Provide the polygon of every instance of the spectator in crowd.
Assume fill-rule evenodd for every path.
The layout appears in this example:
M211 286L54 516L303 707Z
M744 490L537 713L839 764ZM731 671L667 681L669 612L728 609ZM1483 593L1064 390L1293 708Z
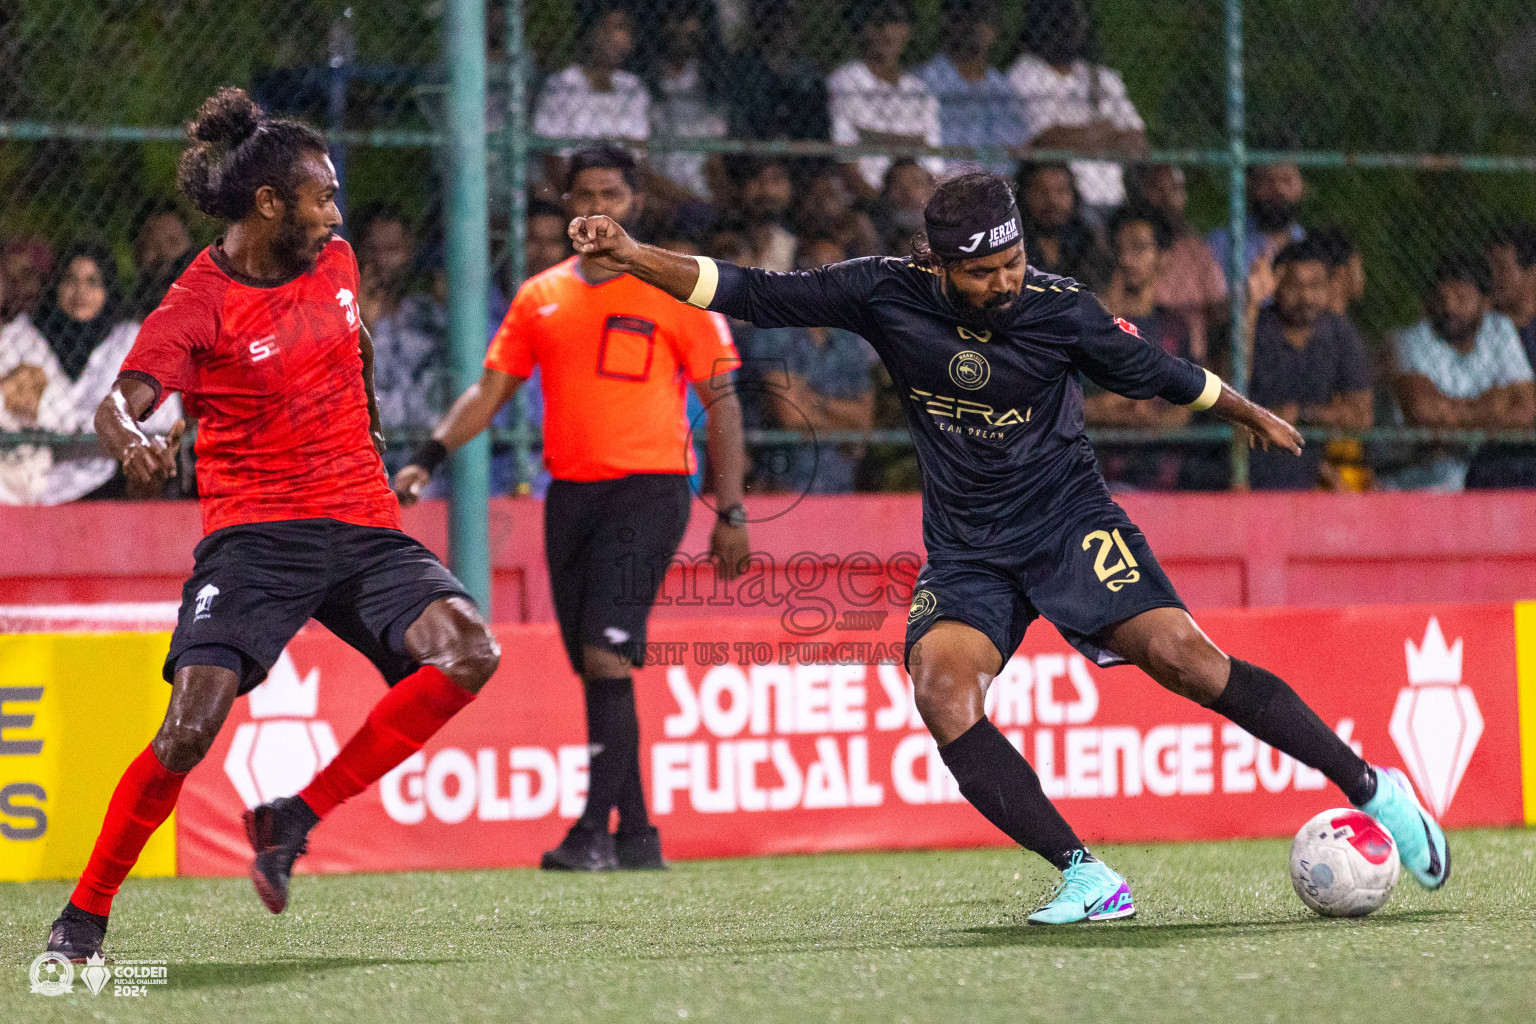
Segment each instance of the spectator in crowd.
M47 342L26 313L6 314L6 276L0 273L0 433L24 430L71 431L78 425L71 401L71 382L65 376ZM0 504L34 504L43 492L53 463L53 451L48 445L21 444L0 448Z
M1518 332L1528 360L1536 368L1536 228L1527 223L1515 223L1502 228L1491 237L1485 250L1490 274L1490 297L1492 308L1510 318Z
M1037 148L1119 153L1129 158L1146 151L1145 127L1118 72L1092 62L1097 48L1085 0L1029 0L1024 10L1023 53L1010 70L1007 77L1023 104L1025 133L1031 145ZM1104 161L1082 160L1070 165L1083 201L1092 216L1103 216L1126 199L1120 165Z
M941 140L938 103L921 79L902 69L901 58L911 38L911 15L905 4L894 0L877 0L866 12L860 31L861 57L838 68L828 80L833 143L842 144L937 146ZM866 156L844 165L846 180L856 197L872 202L878 198L884 177L892 161L890 157ZM942 160L924 157L924 165L935 175L943 172Z
M1246 180L1246 198L1248 213L1245 230L1244 265L1250 269L1259 258L1269 259L1287 244L1304 239L1307 234L1297 220L1306 194L1306 185L1298 165L1289 162L1250 167ZM1230 281L1230 263L1231 241L1229 227L1221 226L1210 232L1207 239L1215 257Z
M1101 297L1110 313L1127 321L1146 342L1182 358L1191 357L1188 328L1182 316L1158 304L1159 249L1153 216L1145 211L1128 205L1112 216L1108 230L1115 262L1112 275ZM1187 425L1191 410L1159 399L1133 400L1105 390L1084 379L1084 418L1090 425L1147 429L1173 429ZM1147 446L1102 445L1097 447L1105 478L1113 485L1143 489L1171 490L1177 488L1181 462L1176 449Z
M1412 426L1496 430L1530 428L1536 418L1536 396L1531 369L1511 320L1489 309L1486 269L1481 261L1450 255L1438 265L1426 303L1427 318L1395 338L1396 390L1406 420ZM1464 486L1468 467L1467 450L1459 446L1441 446L1431 453L1428 462L1397 474L1394 485L1456 491Z
M534 200L528 205L526 239L526 274L530 277L558 264L573 255L567 230L569 221L562 208L544 200ZM515 288L503 289L510 294Z
M1349 320L1329 309L1330 279L1327 253L1313 241L1293 242L1278 252L1273 261L1276 280L1273 302L1253 313L1251 399L1292 423L1345 430L1365 430L1373 423L1371 377L1365 347ZM1258 489L1312 489L1319 484L1324 446L1313 444L1304 449L1300 457L1260 451L1250 453L1250 481Z
M141 319L158 307L171 285L189 265L196 254L188 227L176 205L168 199L156 199L149 202L139 211L131 234L136 278L127 309L133 317Z
M1192 229L1186 217L1187 195L1184 171L1174 164L1160 164L1138 167L1128 180L1129 202L1152 217L1162 251L1159 260L1156 298L1158 305L1180 314L1189 329L1191 357L1204 364L1208 357L1208 334L1210 325L1224 323L1229 317L1226 277L1205 240Z
M1022 103L1005 76L989 63L989 55L997 40L997 0L945 0L941 8L941 51L914 72L939 102L940 138L944 145L985 147L1010 153L1022 147L1025 141ZM1005 155L978 165L1004 176L1012 175L1015 163Z
M650 122L653 143L671 139L723 139L728 132L727 55L721 36L717 8L713 0L671 0L659 15L659 31L650 37L645 66L653 97ZM703 153L661 151L652 156L652 168L693 199L706 200L714 199L719 173L719 157Z
M767 425L799 432L809 438L831 431L866 431L871 429L874 401L870 370L877 361L872 349L860 336L841 329L820 327L758 329L751 338L751 356L760 382ZM810 493L846 493L853 490L862 445L804 442L795 446L767 449L759 460L758 476L764 489ZM830 238L809 239L802 247L799 269L810 269L846 259L844 251Z
M1364 297L1366 280L1363 258L1347 231L1340 225L1330 225L1308 234L1308 240L1317 246L1328 268L1328 311L1349 318L1351 307ZM1327 441L1321 475L1326 489L1357 491L1374 489L1376 481L1362 441L1355 438L1337 438ZM1387 379L1391 377L1390 352L1367 349L1374 379ZM1373 404L1377 399L1373 393Z
M34 238L11 241L0 248L0 274L6 278L6 305L0 312L0 320L23 313L34 319L43 295L45 283L53 274L53 259L48 244Z
M1328 267L1329 311L1347 317L1352 306L1364 297L1366 281L1364 262L1361 254L1344 228L1332 224L1310 234L1308 239L1315 242Z
M139 321L124 316L116 286L118 265L108 250L93 243L77 243L64 251L57 274L38 316L38 326L70 384L69 401L73 419L69 431L90 428L96 410L110 391L139 331ZM59 504L88 496L146 498L160 493L138 493L128 488L116 460L94 453L66 458L55 457L43 489L34 499L39 504ZM181 415L179 396L172 395L145 421L144 430L160 434L168 432Z
M794 187L783 162L775 159L735 154L726 163L727 174L735 186L737 213L749 246L748 265L785 273L795 268L796 237L787 226Z
M1107 279L1110 262L1095 231L1082 216L1080 199L1072 172L1065 164L1057 163L1024 164L1020 169L1017 191L1022 200L1021 211L1027 261L1031 266L1049 273L1070 277L1096 291Z
M731 135L738 138L827 140L831 135L827 84L820 70L805 56L800 36L800 22L794 0L751 0L750 27L746 44L733 60L731 68Z
M935 179L926 168L910 158L903 158L893 162L886 176L881 202L877 209L879 217L883 254L905 256L912 255L912 237L924 229L924 210L936 187Z
M799 197L794 213L794 223L799 233L833 237L851 258L869 257L883 254L884 250L877 228L869 215L854 205L854 200L841 171L836 165L826 162L813 162L797 181L796 193Z
M639 77L622 69L636 47L631 15L618 0L606 0L595 8L580 34L579 61L548 77L533 107L533 133L548 138L566 138L646 141L650 134L650 94ZM564 182L566 153L544 155L544 181L551 183Z
M449 386L446 352L447 313L430 295L413 290L416 267L416 240L399 208L382 203L358 212L352 219L361 283L358 305L362 320L371 334L374 352L374 384L382 426L387 431L415 428L429 431L443 414ZM398 446L386 452L386 465L392 473L409 460L409 446Z

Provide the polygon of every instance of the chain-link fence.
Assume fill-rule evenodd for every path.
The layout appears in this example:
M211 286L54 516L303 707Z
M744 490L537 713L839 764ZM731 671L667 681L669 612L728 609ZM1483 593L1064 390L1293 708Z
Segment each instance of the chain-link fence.
M1535 253L1516 226L1536 217L1536 10L1522 0L1183 0L1113 4L1100 0L468 0L486 20L492 326L521 275L563 257L561 156L586 140L626 141L648 154L642 237L776 269L907 249L935 172L975 161L1019 182L1031 262L1090 282L1114 310L1242 383L1273 368L1274 314L1260 310L1257 349L1230 341L1246 334L1246 266L1268 296L1268 262L1287 241L1309 235L1326 273L1327 299L1361 336L1375 428L1314 408L1363 385L1356 372L1310 393L1293 379L1267 392L1325 433L1347 433L1366 447L1330 446L1329 461L1292 486L1447 483L1429 467L1460 449L1397 430L1408 423L1485 430L1518 424L1465 410L1436 420L1398 402L1395 333L1423 319L1442 257L1462 253L1483 273L1491 237L1509 238L1489 301L1521 322L1536 301ZM139 319L216 226L192 213L173 188L181 124L218 85L243 85L270 111L302 117L330 133L352 239L371 285L364 318L386 324L390 360L379 368L387 423L403 442L429 428L448 400L446 309L459 300L444 276L444 16L466 0L19 1L0 7L0 214L9 353L0 345L0 430L12 432L0 488L38 495L38 444L17 446L16 431L89 432L89 395L43 416L16 315L26 312L68 389L116 324ZM905 488L916 482L894 397L847 339L742 332L741 348L798 366L805 385L854 407L821 427L823 487ZM1127 486L1229 486L1248 466L1219 427L1107 401L1089 406L1111 468L1125 456ZM769 402L751 411L758 487L792 486L807 424L783 420ZM537 396L503 419L495 490L535 484ZM61 310L59 286L85 254L106 287L102 306ZM1137 229L1124 227L1128 203L1153 232L1160 252L1152 285L1135 264ZM1306 383L1327 375L1304 359Z

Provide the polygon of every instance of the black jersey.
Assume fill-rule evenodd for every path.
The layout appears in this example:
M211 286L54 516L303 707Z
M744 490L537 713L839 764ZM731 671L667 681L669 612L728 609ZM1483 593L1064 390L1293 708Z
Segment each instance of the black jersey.
M1215 397L1206 371L1145 342L1130 323L1111 316L1094 295L1071 279L1028 270L1021 297L990 331L969 325L945 295L938 275L906 258L866 258L799 273L778 273L717 262L718 280L712 296L694 295L711 309L766 327L813 325L845 328L866 338L885 363L898 390L923 476L924 539L930 557L969 557L1035 546L1110 496L1085 433L1079 371L1106 389L1137 400L1160 396L1175 404L1207 404Z

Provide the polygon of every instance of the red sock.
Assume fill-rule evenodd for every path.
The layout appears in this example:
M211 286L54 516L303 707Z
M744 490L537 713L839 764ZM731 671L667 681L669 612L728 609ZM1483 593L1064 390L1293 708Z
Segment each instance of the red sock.
M186 774L170 772L161 763L151 748L146 748L130 764L118 783L110 800L104 822L84 871L70 900L78 909L105 916L110 913L112 900L152 834L168 817L175 805Z
M394 686L375 706L362 726L334 758L298 796L321 818L342 802L359 793L422 747L424 743L475 696L455 683L434 666L424 666Z

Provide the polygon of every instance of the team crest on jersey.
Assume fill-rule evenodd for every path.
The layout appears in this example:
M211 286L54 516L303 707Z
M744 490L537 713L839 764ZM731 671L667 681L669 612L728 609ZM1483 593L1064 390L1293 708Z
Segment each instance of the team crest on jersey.
M1134 324L1127 320L1118 316L1114 318L1114 322L1119 329L1139 339L1142 338L1138 328Z
M340 288L336 294L336 299L345 312L349 328L357 325L359 318L358 304L354 295L348 288Z
M936 597L932 592L926 589L920 589L914 595L909 611L908 622L914 622L933 613L937 606Z
M952 381L958 386L967 390L978 390L985 386L990 377L990 367L984 356L974 350L962 350L951 359L948 369Z

